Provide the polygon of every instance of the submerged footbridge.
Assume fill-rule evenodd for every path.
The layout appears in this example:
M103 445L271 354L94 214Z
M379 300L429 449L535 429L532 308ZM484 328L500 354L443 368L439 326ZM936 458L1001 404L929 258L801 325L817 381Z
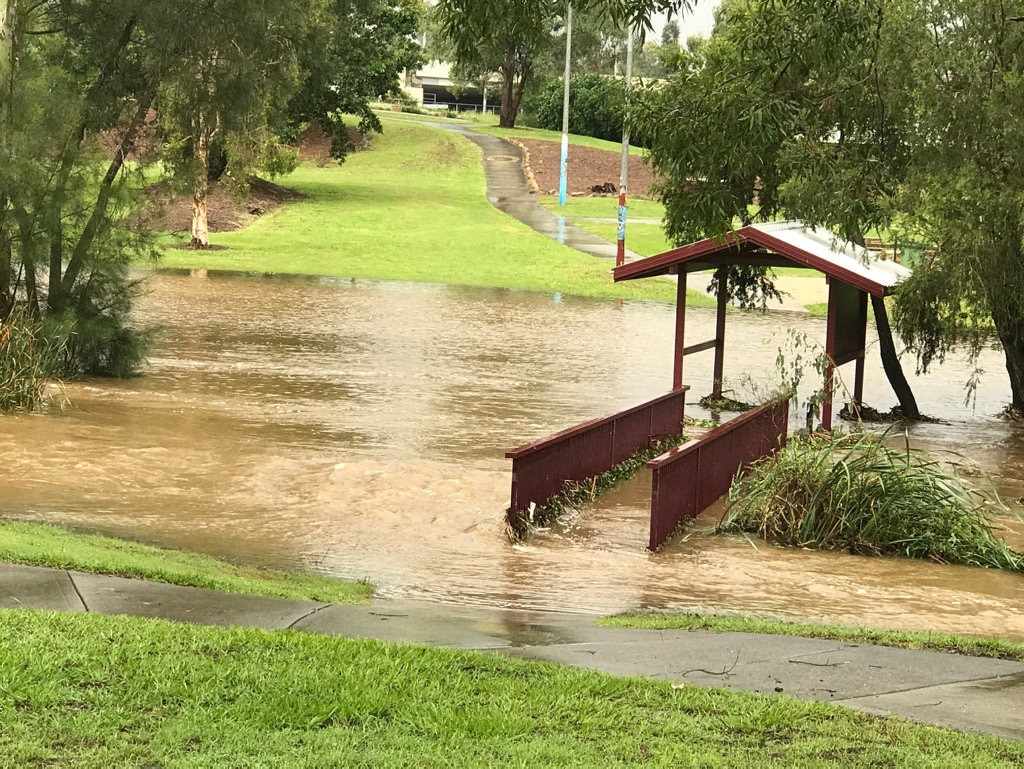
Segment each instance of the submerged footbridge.
M683 363L686 356L714 349L712 397L721 397L725 353L728 268L734 265L810 268L823 274L829 286L825 381L826 402L822 406L822 428L831 430L835 373L838 366L855 363L853 401L859 405L863 396L868 301L870 297L882 340L883 364L903 404L909 391L898 365L884 358L888 328L883 299L910 271L874 252L797 221L750 225L718 238L710 238L614 268L615 281L671 275L678 278L672 381L670 393L610 416L593 420L506 453L513 460L510 523L515 530L529 511L542 506L563 488L607 472L631 454L648 447L655 439L681 435L687 386L683 384ZM785 398L748 411L698 439L659 456L646 465L653 472L649 548L654 551L669 538L682 521L695 517L725 493L736 472L751 462L778 451L786 443L790 399ZM715 270L718 286L715 339L685 344L687 275L693 272Z

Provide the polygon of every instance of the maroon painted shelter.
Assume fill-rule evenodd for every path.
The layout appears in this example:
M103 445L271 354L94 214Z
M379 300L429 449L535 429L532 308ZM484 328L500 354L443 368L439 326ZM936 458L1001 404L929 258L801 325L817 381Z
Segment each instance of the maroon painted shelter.
M684 343L687 273L719 269L732 265L810 268L824 273L829 285L828 315L825 350L829 363L826 373L826 392L831 393L834 367L856 361L853 397L859 404L862 400L868 296L885 297L898 282L911 274L908 269L868 249L840 239L829 232L811 228L798 220L744 226L720 239L710 238L614 268L615 281L666 275L678 275L673 388L682 387L684 356L711 349L715 350L713 397L720 397L723 375L727 290L726 281L719 281L716 339L688 346ZM822 407L822 423L827 430L831 427L831 399Z

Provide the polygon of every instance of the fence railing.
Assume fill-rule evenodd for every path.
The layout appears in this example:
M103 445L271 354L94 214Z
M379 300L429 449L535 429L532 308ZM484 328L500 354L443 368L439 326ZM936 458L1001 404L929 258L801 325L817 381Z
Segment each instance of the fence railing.
M774 453L785 446L788 430L789 397L753 409L693 440L650 461L646 466L652 470L652 488L649 548L653 551L670 538L682 521L696 517L727 492L736 473L751 462Z
M686 391L688 386L615 414L590 421L507 452L506 457L513 460L510 513L526 511L532 503L540 507L553 495L562 490L568 481L579 481L604 473L627 458L636 451L647 447L653 439L679 435L682 431Z

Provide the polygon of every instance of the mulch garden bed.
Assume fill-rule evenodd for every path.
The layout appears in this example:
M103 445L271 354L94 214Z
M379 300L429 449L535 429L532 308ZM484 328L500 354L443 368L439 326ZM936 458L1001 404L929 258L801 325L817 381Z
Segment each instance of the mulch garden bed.
M620 176L621 152L571 145L569 150L567 190L570 195L581 196L600 194L617 195ZM536 183L536 192L541 195L553 195L558 193L561 151L559 142L517 138L512 141L522 148L527 159L527 167L532 173ZM653 197L649 189L656 182L652 170L640 156L630 154L628 183L630 196Z

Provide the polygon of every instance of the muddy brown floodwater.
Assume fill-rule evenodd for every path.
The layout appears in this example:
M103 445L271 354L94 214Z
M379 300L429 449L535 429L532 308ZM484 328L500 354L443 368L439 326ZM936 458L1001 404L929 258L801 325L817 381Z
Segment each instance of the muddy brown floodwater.
M648 478L626 484L563 529L541 533L519 547L504 539L502 517L509 498L510 468L505 449L664 392L670 384L673 307L658 303L573 300L522 292L360 281L200 275L152 275L139 320L165 329L144 377L128 381L93 380L68 386L71 406L60 412L0 418L0 515L65 524L166 546L203 551L244 563L303 569L375 582L383 596L596 613L648 607L755 613L859 625L986 633L1024 640L1024 576L980 569L787 550L698 533L653 555L646 551ZM913 428L910 440L930 448L960 451L971 471L1009 497L1024 497L1024 430L994 417L1009 396L999 353L991 350L981 360L987 373L975 408L963 407L964 362L955 360L914 385L923 410L948 421ZM772 382L780 330L786 325L822 341L825 321L792 314L734 314L728 320L726 375L731 382ZM894 404L875 354L868 367L866 401L882 409ZM710 357L688 358L686 378L696 398L710 383ZM712 336L713 313L691 312L692 341ZM1024 545L1020 524L1011 521L1014 544Z

